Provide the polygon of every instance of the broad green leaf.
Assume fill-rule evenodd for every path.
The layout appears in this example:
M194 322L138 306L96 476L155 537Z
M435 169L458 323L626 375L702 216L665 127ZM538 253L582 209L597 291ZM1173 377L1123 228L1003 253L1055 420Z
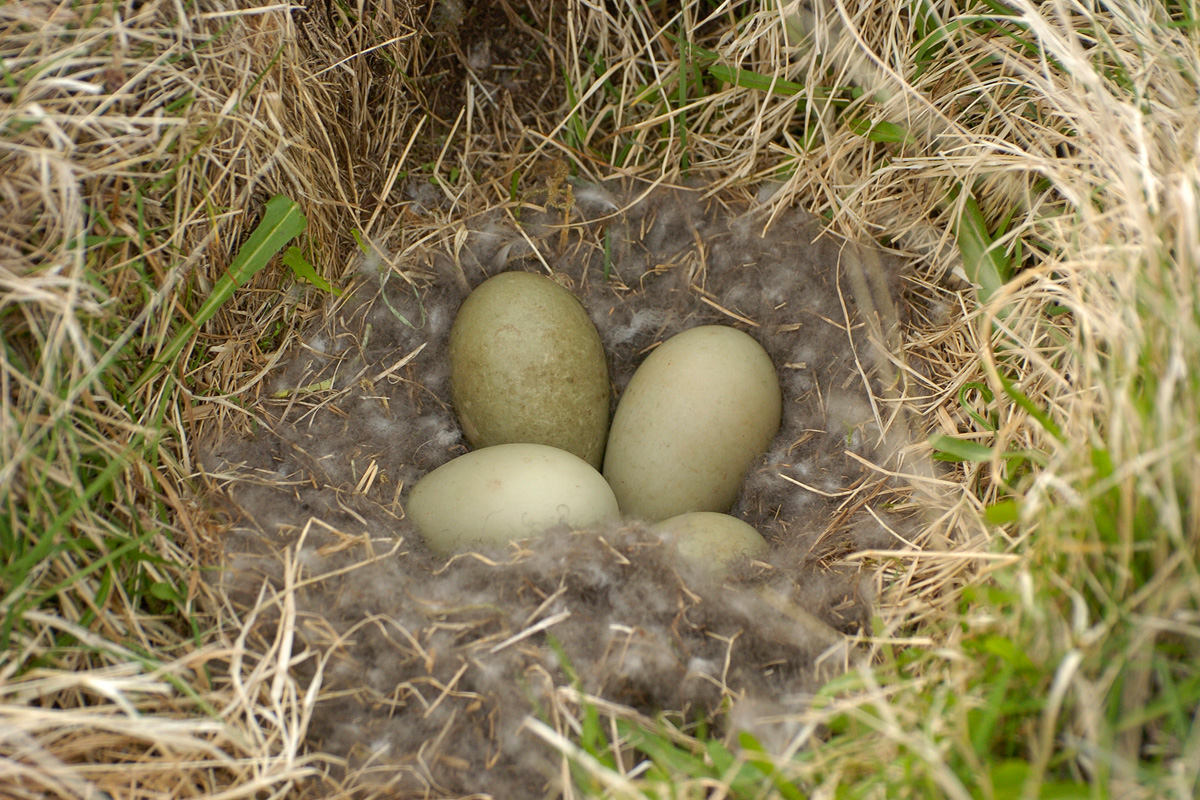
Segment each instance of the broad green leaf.
M1022 651L1010 638L998 635L990 635L983 640L983 650L999 657L1005 662L1019 669L1028 670L1034 669L1034 665L1027 654Z
M1040 800L1084 800L1093 796L1088 784L1069 781L1043 781L1038 785L1036 793L1030 793L1029 781L1031 769L1026 762L1014 759L1001 762L993 767L990 773L993 800L1017 800L1031 797ZM976 791L975 796L981 796Z
M131 387L130 392L135 392L164 370L168 369L198 329L212 318L220 307L228 301L236 291L268 264L269 260L305 229L307 222L297 203L282 195L277 195L266 203L262 218L233 260L226 275L218 281L209 297L197 312L192 321L184 325L170 343L148 367Z
M351 233L355 241L361 252L365 255L370 255L371 249L360 232L356 229L352 229Z
M169 583L161 581L156 581L151 584L149 588L149 593L155 598L162 601L178 603L182 603L183 599L177 589Z
M862 118L855 118L848 123L850 129L855 133L872 141L882 143L901 143L913 141L904 128L892 122L883 121L873 124Z
M1019 520L1020 506L1016 500L1008 499L991 504L985 509L984 518L987 523L994 525L1002 525L1014 523Z
M734 764L736 758L721 741L713 739L707 742L706 749L710 759L719 774L728 771Z
M307 281L323 291L329 292L337 296L341 296L342 291L333 286L319 274L315 269L304 257L301 250L295 246L287 248L282 257L283 263L291 268L295 276L301 280Z
M968 195L957 223L956 237L964 268L968 278L977 288L980 302L985 303L998 291L1009 278L1010 264L1002 249L995 246L977 202L974 198Z
M990 777L994 799L1016 800L1021 797L1029 771L1029 765L1025 762L1010 760L996 765L991 771Z

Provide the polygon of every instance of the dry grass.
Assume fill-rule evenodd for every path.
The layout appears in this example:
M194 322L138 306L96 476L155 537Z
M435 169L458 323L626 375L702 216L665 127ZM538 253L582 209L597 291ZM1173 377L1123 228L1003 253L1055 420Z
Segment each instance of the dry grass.
M834 233L879 239L915 260L914 316L889 404L918 434L947 433L991 450L938 476L923 469L929 446L912 446L913 493L935 519L914 547L858 556L873 565L882 600L877 629L862 639L871 658L815 702L782 769L812 796L929 797L985 797L1091 784L1094 797L1193 797L1200 760L1195 664L1200 636L1200 462L1196 454L1200 311L1196 282L1200 51L1186 6L1009 3L824 4L812 16L799 3L661 7L486 3L464 17L452 1L415 11L402 2L301 7L236 3L64 5L29 0L0 6L0 532L4 656L0 656L0 794L16 797L284 796L306 781L311 794L335 794L302 741L311 702L288 675L291 653L288 594L261 601L284 622L271 642L240 638L251 627L206 593L194 568L211 562L220 528L197 501L192 439L246 424L268 368L325 298L276 266L260 272L144 390L130 384L210 290L274 193L298 200L310 222L302 248L334 285L352 268L357 230L400 270L415 251L456 248L455 230L481 210L520 201L564 164L595 180L616 172L653 183L704 175L713 192L779 186L773 200L824 213ZM1017 275L980 305L961 278L979 279L978 258L960 258L972 199ZM654 770L625 775L592 763L599 792L628 797L654 786ZM578 749L578 699L564 694L558 745ZM1018 522L987 527L985 509L1012 499ZM674 775L682 796L699 796L722 781ZM829 741L810 749L820 722Z

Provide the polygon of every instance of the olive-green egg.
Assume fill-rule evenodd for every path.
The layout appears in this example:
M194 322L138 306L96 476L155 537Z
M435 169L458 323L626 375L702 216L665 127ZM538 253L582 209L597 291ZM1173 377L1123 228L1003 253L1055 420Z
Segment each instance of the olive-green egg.
M764 453L781 424L782 399L777 374L768 354L751 336L731 327L715 325L692 328L667 340L648 356L632 377L619 403L611 427L603 471L618 500L622 513L654 522L692 511L728 511L736 498L748 467Z
M468 441L476 448L519 442L543 444L572 452L598 469L602 461L609 421L610 385L604 350L597 331L580 302L571 292L545 276L524 272L508 272L492 277L476 288L462 304L451 331L449 346L452 400Z
M432 551L447 555L474 545L504 546L513 541L533 538L558 525L581 528L619 517L615 496L599 472L581 459L565 451L538 444L501 444L467 453L428 473L412 488L404 509Z
M757 557L767 550L767 543L754 527L743 521L730 515L713 512L691 512L669 518L655 525L653 529L661 535L669 544L673 544L684 558L715 573L720 573L731 563L743 557Z

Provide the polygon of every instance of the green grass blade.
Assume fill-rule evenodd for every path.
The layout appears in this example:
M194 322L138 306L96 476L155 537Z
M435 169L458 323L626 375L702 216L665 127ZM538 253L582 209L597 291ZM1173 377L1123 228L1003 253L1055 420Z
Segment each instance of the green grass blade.
M1014 383L1001 372L997 372L997 376L1001 382L1004 390L1011 400L1037 420L1051 436L1061 443L1065 443L1066 439L1060 427L1054 421L1047 412L1037 406L1030 398L1017 388Z
M567 134L567 145L580 152L583 152L587 138L587 128L580 116L579 99L565 66L562 73L563 83L567 93L568 106L572 109L565 130Z
M266 205L261 221L235 257L226 275L220 279L191 322L185 325L162 352L145 370L129 390L134 393L171 365L198 329L212 318L220 307L230 299L235 292L263 268L269 260L305 229L307 220L297 203L282 195L276 195Z
M915 141L903 127L891 122L883 121L873 124L868 120L860 118L855 118L848 123L848 127L857 134L866 138L871 141L881 143L910 143Z
M1025 449L1000 451L972 441L959 439L944 435L936 435L930 441L934 451L934 460L957 462L965 461L974 462L988 462L997 457L1005 461L1029 461L1041 465L1046 464L1046 454L1038 451Z
M994 400L994 396L990 389L982 382L973 381L965 383L959 390L958 399L960 406L982 429L993 432L998 429L994 419L985 418L973 409L968 399L968 394L973 391L978 392L985 403L990 405Z
M119 473L127 466L129 457L140 443L139 435L131 445L109 463L101 473L87 486L82 494L74 496L64 510L56 516L52 523L40 536L36 545L19 559L5 567L0 574L0 581L11 590L3 602L7 607L4 620L0 628L0 649L9 648L11 634L25 610L35 605L26 596L31 587L24 582L33 568L67 545L59 541L60 536L77 514L114 480Z
M708 68L708 73L713 77L723 82L740 87L787 96L796 95L804 91L804 85L794 82L776 78L740 68L732 68L721 65L713 65Z
M937 435L930 440L939 460L948 460L978 462L989 462L995 457L994 449L972 441L957 439L944 435Z

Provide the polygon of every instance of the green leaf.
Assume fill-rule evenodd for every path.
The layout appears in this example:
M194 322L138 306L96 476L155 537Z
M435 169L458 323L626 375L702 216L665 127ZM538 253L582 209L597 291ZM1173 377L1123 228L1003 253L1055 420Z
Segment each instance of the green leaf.
M149 585L149 593L155 598L162 601L182 604L183 598L174 586L169 583L160 581L156 581Z
M1002 663L993 671L989 671L988 683L990 684L986 698L978 707L968 711L968 727L973 748L978 756L982 758L986 756L993 741L993 734L1004 716L1006 708L1006 699L1011 689L1016 669L1011 664Z
M956 237L964 269L969 279L977 288L980 302L985 303L997 292L1010 277L1010 262L1001 248L995 246L977 201L969 194L964 201L963 210L957 222Z
M985 509L984 518L987 523L993 525L1002 525L1015 523L1019 521L1020 505L1016 500L1008 499L994 503Z
M709 740L706 744L706 751L718 774L723 774L732 768L736 760L736 758L722 742L715 740Z
M958 398L961 408L981 427L993 433L996 429L995 422L980 415L974 411L967 398L969 392L977 390L985 403L990 404L994 401L994 396L990 389L983 382L967 382L959 389Z
M1016 388L1015 384L1002 373L997 373L1005 392L1016 404L1032 416L1060 443L1066 443L1065 437L1060 428L1046 412L1040 408L1022 392Z
M304 257L301 250L295 246L291 246L286 250L281 259L285 265L289 266L297 278L308 282L320 289L340 297L342 292L324 279Z
M935 455L939 460L958 461L985 462L991 461L995 456L995 450L975 442L953 438L945 435L937 435L930 440L935 451Z
M1028 791L1035 787L1028 786L1030 771L1030 767L1026 762L1014 759L1001 762L993 767L989 776L992 787L991 797L995 800L1017 800L1021 798L1033 797L1039 800L1084 800L1093 796L1088 784L1069 781L1043 781L1037 787L1038 791L1032 794ZM977 791L974 796L981 796Z
M777 766L761 743L750 732L742 731L738 736L739 743L743 750L743 756L749 763L762 771L764 777L771 781L777 792L786 800L807 800L807 796L793 784L785 780L779 773Z
M307 221L298 204L283 195L277 195L266 203L262 218L233 260L227 273L215 285L211 294L195 315L176 335L170 343L146 369L130 388L130 393L135 392L161 372L169 368L201 326L208 322L236 291L267 265L270 259L305 229Z
M958 439L944 435L937 435L929 441L935 452L934 456L935 460L954 462L968 461L975 462L987 462L997 458L1006 461L1030 461L1043 466L1047 463L1046 453L1035 450L1019 450L999 451L971 441Z
M622 721L618 721L618 730L624 738L628 738L631 744L648 756L669 774L682 774L694 778L711 777L711 771L702 758L681 748L665 736L642 728L625 725Z
M1016 800L1021 797L1029 771L1029 766L1024 762L1011 760L999 763L991 770L990 779L995 800Z
M1003 661L1018 669L1031 670L1035 666L1028 656L1010 638L998 635L991 635L984 638L982 644L983 650L997 656Z
M743 88L747 88L785 96L791 96L801 93L804 89L803 84L776 78L752 71L720 65L711 65L707 70L710 75L718 80Z
M1093 797L1089 784L1066 781L1049 781L1041 784L1038 796L1039 800L1088 800Z
M853 132L872 141L882 143L903 143L913 141L904 128L892 122L883 121L872 124L867 119L857 118L850 121L848 125Z
M571 82L567 68L564 66L562 73L563 82L567 95L567 103L570 113L564 130L567 135L566 144L574 149L582 151L587 140L587 127L581 117L575 88Z
M371 249L360 232L356 229L352 229L351 233L355 241L361 252L365 255L371 255Z

